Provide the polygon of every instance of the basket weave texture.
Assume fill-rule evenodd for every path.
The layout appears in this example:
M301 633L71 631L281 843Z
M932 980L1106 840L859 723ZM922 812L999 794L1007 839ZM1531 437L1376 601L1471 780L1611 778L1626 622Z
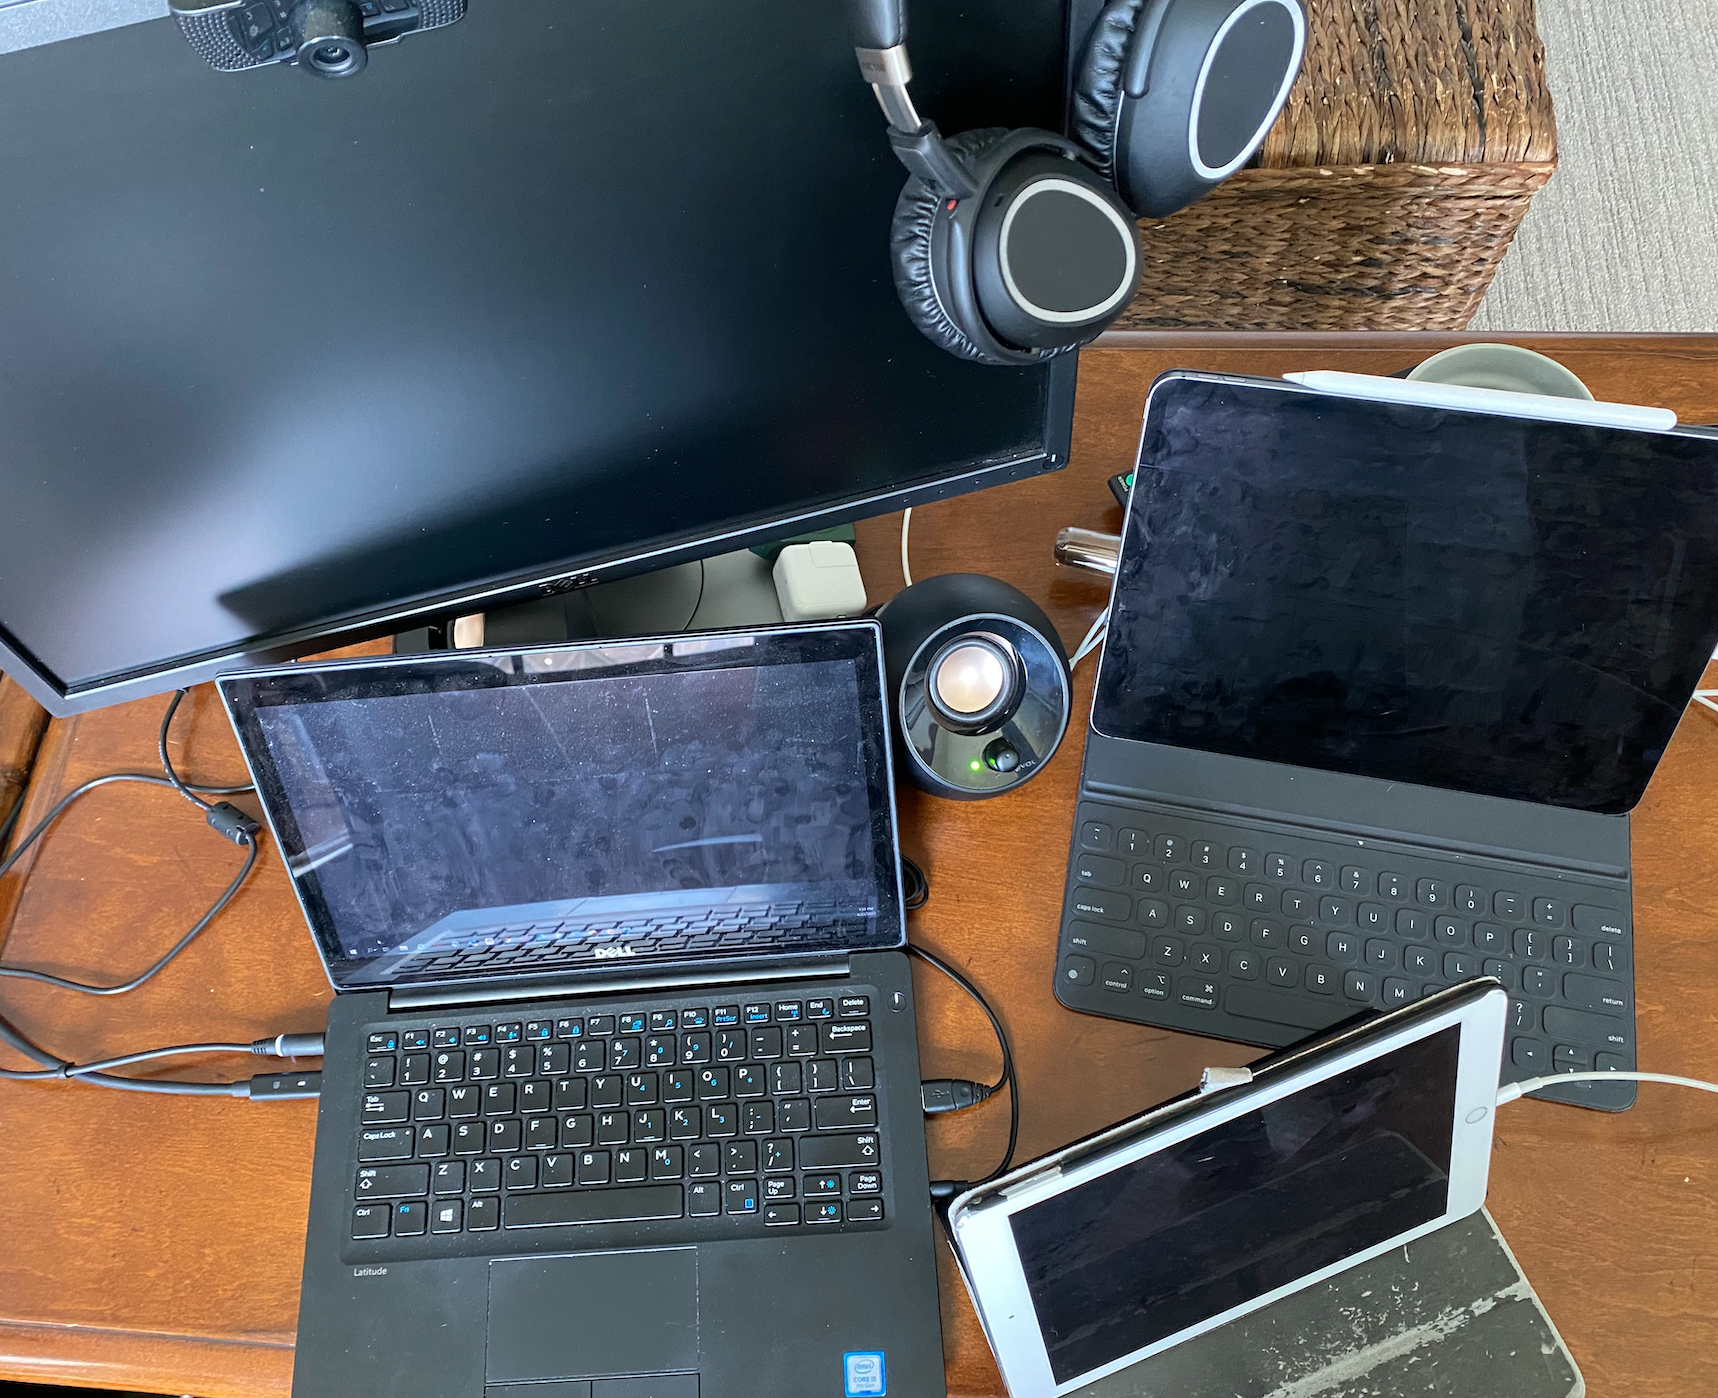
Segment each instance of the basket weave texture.
M1145 259L1140 293L1116 329L1335 330L1452 330L1466 328L1532 198L1556 167L1555 123L1532 0L1305 0L1309 22L1306 61L1284 109L1255 162L1201 201L1165 220L1141 220Z

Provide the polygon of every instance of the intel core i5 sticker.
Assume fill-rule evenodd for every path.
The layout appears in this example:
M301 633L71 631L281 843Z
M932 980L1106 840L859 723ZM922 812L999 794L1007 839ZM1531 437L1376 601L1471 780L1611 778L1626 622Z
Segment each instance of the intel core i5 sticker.
M880 1352L849 1352L844 1355L845 1398L882 1398L886 1393L886 1375L884 1354Z

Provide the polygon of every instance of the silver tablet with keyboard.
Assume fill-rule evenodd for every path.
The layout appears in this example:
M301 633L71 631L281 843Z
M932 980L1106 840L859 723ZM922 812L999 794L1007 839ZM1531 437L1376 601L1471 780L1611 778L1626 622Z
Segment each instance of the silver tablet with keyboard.
M1476 1211L1484 1201L1507 998L1501 986L1484 978L1266 1060L1234 1085L1195 1093L1026 1166L954 1201L948 1222L963 1276L1013 1398L1046 1398L1067 1393Z

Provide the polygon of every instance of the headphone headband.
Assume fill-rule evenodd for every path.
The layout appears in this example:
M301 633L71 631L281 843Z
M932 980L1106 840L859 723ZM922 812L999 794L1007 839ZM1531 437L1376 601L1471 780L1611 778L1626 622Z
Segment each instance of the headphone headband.
M880 51L896 48L904 44L906 39L906 23L905 0L849 0L850 17L856 49Z
M891 148L909 172L958 199L969 198L978 189L965 167L948 150L935 124L920 117L907 90L912 74L905 44L906 32L905 0L848 0L857 59L863 80L870 85L887 121Z

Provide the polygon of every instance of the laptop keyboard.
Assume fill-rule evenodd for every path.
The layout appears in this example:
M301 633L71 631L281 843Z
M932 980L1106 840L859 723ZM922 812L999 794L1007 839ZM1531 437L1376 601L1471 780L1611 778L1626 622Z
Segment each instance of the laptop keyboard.
M824 943L840 938L852 919L834 905L791 902L751 906L720 905L704 909L681 910L673 915L593 922L581 919L499 924L466 932L409 963L411 973L444 976L501 969L527 973L625 957L696 956L705 952L729 953L749 947L790 948L798 941Z
M1337 843L1082 801L1078 813L1057 962L1057 997L1072 1008L1250 1043L1283 1046L1367 1010L1391 1009L1475 976L1495 976L1511 995L1503 1081L1564 1072L1634 1068L1635 1034L1628 891L1625 884L1541 875L1354 840ZM1571 1101L1616 1108L1633 1099L1629 1084L1558 1088Z
M666 1004L547 1018L404 1021L368 1032L362 1064L351 1237L356 1240L417 1239L594 1224L691 1219L725 1232L762 1233L879 1224L884 1218L884 1182L869 994Z

